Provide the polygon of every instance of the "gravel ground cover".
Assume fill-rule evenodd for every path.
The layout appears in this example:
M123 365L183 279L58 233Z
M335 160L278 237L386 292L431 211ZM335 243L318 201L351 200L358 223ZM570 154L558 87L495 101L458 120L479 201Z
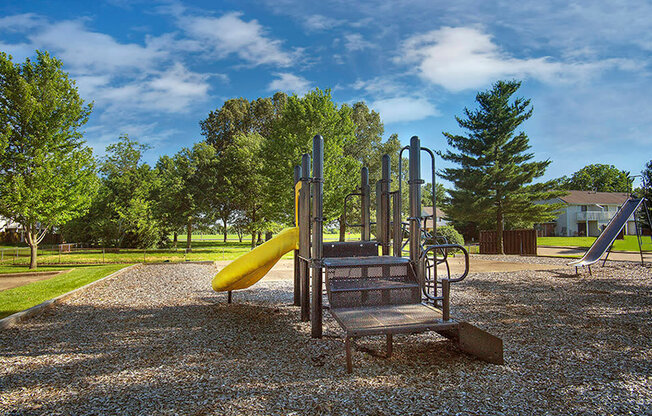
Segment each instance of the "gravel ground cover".
M489 365L458 352L452 344L435 334L396 336L392 359L382 358L384 338L361 338L354 354L354 374L346 375L342 332L326 312L323 340L311 340L309 324L298 322L298 309L292 306L292 281L264 281L248 290L234 293L234 305L226 304L226 295L210 291L210 280L216 269L211 265L187 264L147 265L99 283L34 318L0 333L0 414L184 414L193 415L216 414L360 414L383 415L410 414L533 414L652 414L651 358L652 269L632 264L616 263L576 277L572 268L558 270L473 274L452 289L453 314L504 338L506 366ZM565 262L561 259L527 258L531 261ZM501 256L481 256L490 260Z

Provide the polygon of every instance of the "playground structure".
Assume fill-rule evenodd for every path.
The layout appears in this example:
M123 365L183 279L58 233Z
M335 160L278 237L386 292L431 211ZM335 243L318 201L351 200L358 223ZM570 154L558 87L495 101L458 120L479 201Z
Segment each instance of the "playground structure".
M568 263L569 266L574 266L578 274L578 268L586 266L591 274L591 265L599 261L606 252L602 265L604 267L613 246L614 241L621 232L625 226L629 217L636 213L639 208L643 207L647 216L648 224L651 224L646 198L635 198L631 197L621 206L616 214L611 219L605 228L581 259ZM641 228L636 215L634 215L636 231L642 266L644 263L644 259L642 247L642 241Z
M376 184L377 217L375 224L370 221L371 191L368 168L362 167L360 191L345 197L345 209L350 196L360 196L361 223L352 225L361 227L361 241L323 243L323 138L316 135L313 139L312 168L310 154L302 154L301 165L294 168L295 196L295 227L287 230L233 262L213 278L213 288L218 291L227 291L231 302L231 291L248 287L264 276L284 253L295 250L294 285L294 304L300 307L300 320L311 322L311 337L322 338L323 303L325 287L329 311L345 332L345 340L347 371L352 372L352 342L354 338L373 335L385 335L387 343L386 356L391 358L393 335L434 331L453 341L461 350L488 362L503 364L503 349L502 340L468 323L455 320L450 314L450 285L464 280L469 270L468 252L461 245L445 244L425 245L423 240L425 218L421 210L421 156L423 151L431 156L434 186L435 159L432 150L421 147L419 138L414 136L399 154L399 164L404 150L409 152L409 214L406 225L402 220L402 170L400 166L398 190L391 192L390 158L385 154L382 159L382 178ZM448 253L453 250L461 251L465 258L465 270L461 276L452 277L447 262ZM433 226L436 227L436 199L433 191ZM446 269L445 275L439 276L437 268L441 263ZM376 224L376 241L371 240L371 227ZM409 247L409 257L403 257L405 244ZM409 240L404 243L405 233Z

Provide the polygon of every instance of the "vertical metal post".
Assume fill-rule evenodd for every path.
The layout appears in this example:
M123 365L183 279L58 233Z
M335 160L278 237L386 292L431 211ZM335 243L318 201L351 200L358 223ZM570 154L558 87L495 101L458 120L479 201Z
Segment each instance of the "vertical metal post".
M443 297L442 304L442 320L447 322L450 318L450 279L442 279L442 293Z
M648 199L644 197L643 202L643 208L645 211L649 227L652 231L652 222L650 216L650 212L649 208L647 204ZM647 188L645 182L643 184L643 188L645 189ZM642 234L642 230L641 228L641 232ZM641 255L642 257L642 253L641 251ZM652 240L652 235L651 238Z
M636 211L634 211L635 230L636 230L638 245L639 245L639 249L641 261L641 265L644 265L644 258L642 248L642 235L641 237L642 229L642 225L640 229L639 230L639 226L638 219L636 213Z
M421 285L424 285L424 271L420 260L421 216L421 185L423 182L420 177L421 166L420 165L420 141L417 136L413 136L410 141L409 156L409 205L410 215L408 219L409 223L410 243L410 260L416 269L418 279Z
M382 158L382 175L380 189L380 206L378 207L382 213L381 217L382 221L382 254L385 255L390 255L390 180L391 182L390 173L390 157L386 153Z
M392 193L393 226L393 256L397 257L401 257L402 236L402 232L401 221L402 223L400 208L400 201L401 197L400 192L396 191Z
M321 262L323 250L322 242L323 238L323 153L324 145L322 136L316 135L313 139L313 217L312 244L312 294L311 317L311 336L314 338L321 338L322 334L322 271Z
M369 175L367 167L362 167L361 172L361 241L370 241L370 196Z
M294 287L293 306L300 306L301 302L300 301L300 284L299 261L299 255L298 250L294 250ZM293 190L294 202L295 209L298 213L299 205L299 201L295 191L297 184L301 178L301 166L294 166L294 180L293 182L294 186ZM295 216L294 226L298 227L300 214Z
M384 248L385 242L383 239L385 234L384 229L384 212L382 209L382 181L377 181L375 190L376 196L376 239L380 246Z
M302 174L301 181L302 183L299 195L299 253L300 293L301 321L305 322L310 320L310 270L308 260L310 256L310 169L311 162L309 154L302 154L301 172Z

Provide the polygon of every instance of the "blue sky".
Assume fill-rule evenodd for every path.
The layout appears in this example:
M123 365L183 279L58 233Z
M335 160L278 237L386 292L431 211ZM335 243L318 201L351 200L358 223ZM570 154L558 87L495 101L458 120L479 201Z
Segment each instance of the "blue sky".
M0 5L0 48L21 62L37 49L47 50L61 59L87 101L95 101L95 109L86 129L86 140L99 153L122 133L154 146L145 157L152 163L162 154L171 154L202 139L197 123L229 98L270 96L276 89L299 94L313 88L331 88L338 103L363 100L381 113L387 135L396 132L405 144L413 134L436 151L447 147L441 131L459 132L454 117L473 104L475 94L500 79L523 79L520 95L532 99L535 115L523 125L537 160L552 159L545 179L568 175L589 163L606 163L637 174L652 157L652 65L652 3L646 0L573 2L565 1L394 1L378 0L359 2L324 0L318 2L295 0L221 1L139 1L135 0L53 1L4 1Z

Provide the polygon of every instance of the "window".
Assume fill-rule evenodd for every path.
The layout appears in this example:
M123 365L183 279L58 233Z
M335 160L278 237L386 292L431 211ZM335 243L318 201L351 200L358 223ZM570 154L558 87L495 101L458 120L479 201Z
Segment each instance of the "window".
M587 205L582 205L581 207L581 211L584 212L586 212L588 209Z

